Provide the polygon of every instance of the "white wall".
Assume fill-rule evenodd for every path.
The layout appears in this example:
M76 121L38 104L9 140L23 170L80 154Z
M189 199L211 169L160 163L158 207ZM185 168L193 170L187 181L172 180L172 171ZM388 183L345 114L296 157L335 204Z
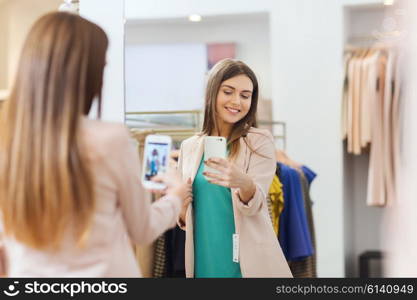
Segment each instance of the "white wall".
M287 123L287 153L294 159L304 163L317 172L318 176L313 185L311 192L314 203L313 209L316 227L318 271L319 277L344 277L343 203L342 190L342 152L340 136L340 102L342 75L341 63L342 43L342 11L339 1L315 0L299 0L297 1L278 1L274 3L271 19L271 33L273 93L273 103L275 116Z
M27 0L9 0L5 2L6 7L5 12L8 17L8 39L7 43L8 77L8 86L10 87L14 78L20 55L21 50L27 34L34 22L41 16L46 13L57 10L62 1L63 0L43 0L39 1Z
M139 44L156 44L195 43L203 43L232 42L236 43L236 57L249 65L255 72L259 80L261 97L270 99L272 95L271 88L270 43L269 38L269 13L254 13L235 16L227 15L205 18L199 23L192 23L187 21L175 20L142 23L129 22L126 31L126 43L130 45Z
M338 0L309 0L283 1L273 2L271 15L272 88L274 115L287 123L287 145L289 156L308 165L317 172L318 176L312 187L312 198L315 202L314 210L317 238L318 272L320 277L343 277L345 273L344 259L345 251L344 227L343 176L343 156L340 132L340 103L342 87L342 68L341 59L343 50L344 34L343 9L345 5L378 3L382 1Z
M243 1L239 0L229 0L225 1L221 0L212 0L210 1L204 0L142 0L126 0L126 19L156 19L169 18L184 17L191 14L212 15L235 14L239 14L269 11L272 4L273 0Z
M368 173L369 163L369 154L366 150L361 156L356 156L346 153L346 147L344 147L344 153L346 160L344 176L345 178L345 210L345 240L350 242L345 244L346 272L346 276L353 277L359 276L358 256L364 252L370 250L382 250L381 234L381 230L383 223L383 218L386 208L370 207L366 205ZM347 25L345 30L346 40L355 45L370 44L361 38L359 39L351 39L351 37L373 37L375 33L383 31L383 21L385 17L385 13L382 6L373 7L359 8L355 7L346 11Z
M125 117L124 98L124 25L125 21L124 16L124 0L111 1L109 0L89 0L85 1L80 1L80 15L100 25L105 31L109 39L109 46L107 54L107 64L105 69L103 86L102 101L102 119L105 120L119 122L124 122Z
M388 208L372 207L366 205L367 188L369 157L369 153L358 156L349 155L345 153L346 162L344 175L345 177L345 195L344 199L345 209L345 255L346 277L359 277L359 263L358 259L359 255L366 251L378 250L382 250L382 229L384 213Z
M0 48L0 90L8 88L8 69L7 58L8 50L7 46L8 38L8 20L6 12L6 5L3 1L0 4L0 45L2 45Z
M201 110L204 106L204 86L207 68L207 54L206 45L199 43L176 44L126 45L125 52L125 58L126 62L125 71L125 104L126 112L196 110Z

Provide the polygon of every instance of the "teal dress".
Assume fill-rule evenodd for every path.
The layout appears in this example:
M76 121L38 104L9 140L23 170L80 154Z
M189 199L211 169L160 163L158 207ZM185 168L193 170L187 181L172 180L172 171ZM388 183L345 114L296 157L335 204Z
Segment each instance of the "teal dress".
M235 228L231 193L231 189L209 183L202 174L204 170L204 155L193 183L193 199L194 221L194 273L196 278L203 278L212 277L240 278L242 277L239 263L233 262L233 244L232 237L235 232Z

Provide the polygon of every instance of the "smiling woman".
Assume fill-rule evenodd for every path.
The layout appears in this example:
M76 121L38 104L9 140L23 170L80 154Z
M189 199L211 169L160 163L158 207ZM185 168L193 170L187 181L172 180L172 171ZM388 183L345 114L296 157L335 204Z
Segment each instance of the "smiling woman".
M181 213L180 220L186 232L185 260L187 277L292 277L291 273L274 233L267 209L266 195L275 173L274 143L270 132L256 128L256 114L258 98L258 82L253 71L243 62L230 59L219 61L211 70L207 84L203 132L184 141L181 146L179 161L179 169L183 177L190 185L190 193ZM222 136L228 139L228 158L211 158L206 161L206 154L203 150L204 140L208 136ZM217 173L205 171L205 166L215 169Z
M239 140L241 136L245 136L248 131L252 126L256 127L256 113L258 101L259 88L257 79L254 73L247 65L240 61L229 59L225 59L216 64L211 70L207 85L205 99L206 97L203 133L209 135L219 135L228 138L228 144L230 148L230 156L233 157L239 152Z

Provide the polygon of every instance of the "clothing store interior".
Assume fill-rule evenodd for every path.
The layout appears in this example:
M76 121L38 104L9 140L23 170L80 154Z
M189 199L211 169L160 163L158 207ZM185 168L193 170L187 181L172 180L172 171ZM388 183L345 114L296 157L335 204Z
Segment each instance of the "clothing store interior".
M410 34L417 26L412 23L415 19L407 5L417 5L413 1L375 0L231 0L227 1L183 0L78 0L0 0L0 102L7 101L24 39L33 23L45 13L68 9L104 28L109 40L103 86L101 119L126 124L141 160L147 135L169 135L172 139L172 158L177 161L181 142L202 131L205 106L205 88L210 68L223 59L239 60L248 65L256 75L259 85L259 95L257 107L257 127L268 130L274 139L276 171L266 197L271 225L293 276L297 278L332 277L417 277L417 212L416 205L417 185L413 183L417 164L415 153L417 137L412 134L417 122L412 114L417 104L411 98L416 95L412 88L417 64L409 53L417 47ZM185 231L177 225L163 234L149 245L132 245L143 277L185 277ZM158 194L145 194L152 201L158 201Z

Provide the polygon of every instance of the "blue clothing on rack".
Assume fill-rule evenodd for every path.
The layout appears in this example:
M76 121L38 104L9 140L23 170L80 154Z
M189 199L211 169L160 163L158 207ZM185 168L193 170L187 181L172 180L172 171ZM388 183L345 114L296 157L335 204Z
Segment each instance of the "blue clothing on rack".
M302 170L310 186L311 184L311 183L315 178L317 175L316 173L306 166L302 166Z
M287 261L297 261L313 255L314 252L306 215L300 176L296 170L290 167L280 163L278 163L278 168L280 168L280 178L283 185L284 203L284 208L280 216L279 237L280 244ZM314 172L310 171L306 176L311 179ZM303 172L309 171L307 167Z

